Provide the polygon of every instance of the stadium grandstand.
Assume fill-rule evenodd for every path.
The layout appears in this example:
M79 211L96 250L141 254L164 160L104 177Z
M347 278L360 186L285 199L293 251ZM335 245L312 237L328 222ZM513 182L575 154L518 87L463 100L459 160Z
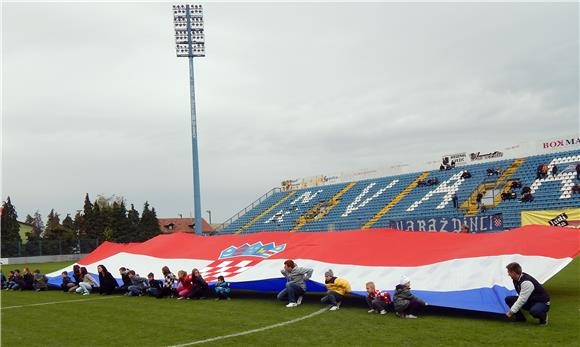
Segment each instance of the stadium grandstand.
M465 226L472 232L493 232L522 226L521 211L559 210L580 207L580 194L574 194L580 160L580 150L568 151L458 166L447 165L432 171L419 172L297 189L275 188L217 228L216 234L237 234L267 231L307 232L312 231L333 231L378 228L393 228L405 230L444 231L458 231ZM531 193L531 201L522 201L522 190Z

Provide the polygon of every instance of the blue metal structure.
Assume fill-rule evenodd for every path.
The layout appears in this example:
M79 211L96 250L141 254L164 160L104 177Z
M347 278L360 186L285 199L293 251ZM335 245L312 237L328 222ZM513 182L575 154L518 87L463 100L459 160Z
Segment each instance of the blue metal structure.
M177 56L182 57L187 56L189 61L190 102L191 114L192 157L193 175L194 204L195 230L197 234L202 235L202 219L199 162L196 110L194 74L194 57L200 57L204 56L203 28L201 5L178 5L173 7L174 11L174 19L176 32ZM182 46L186 43L186 47Z

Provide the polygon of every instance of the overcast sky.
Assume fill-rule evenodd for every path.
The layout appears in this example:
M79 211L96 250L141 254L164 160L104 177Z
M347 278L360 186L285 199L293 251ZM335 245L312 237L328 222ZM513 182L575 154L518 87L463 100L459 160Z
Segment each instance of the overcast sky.
M465 147L492 150L515 143L579 132L579 23L577 3L545 4L388 3L282 4L255 3L249 4L205 4L206 57L195 59L197 105L203 210L212 210L212 222L221 222L287 178L431 160L443 153L460 151ZM53 208L64 216L82 208L84 193L122 196L140 208L146 199L157 209L159 217L189 216L193 208L189 100L187 58L175 58L171 4L3 3L2 26L2 199L10 196L22 220L37 209L45 216Z

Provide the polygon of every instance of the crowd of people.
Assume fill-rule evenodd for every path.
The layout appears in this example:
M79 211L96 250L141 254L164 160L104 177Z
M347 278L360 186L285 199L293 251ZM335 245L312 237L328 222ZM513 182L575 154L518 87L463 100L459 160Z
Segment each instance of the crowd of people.
M8 277L1 273L0 272L0 277L1 285L2 289L15 290L31 290L40 291L47 290L48 286L48 279L45 275L41 274L38 269L31 273L28 267L24 267L22 272L18 269L9 272Z
M119 270L122 282L121 286L104 265L97 265L99 283L90 275L85 267L73 265L72 278L66 271L62 272L60 289L64 292L88 295L96 291L103 296L119 293L129 296L137 296L148 295L157 298L202 299L210 296L209 286L195 267L189 274L181 269L176 277L167 266L162 267L163 280L156 280L152 272L145 278L122 266ZM547 324L547 315L550 305L548 294L537 280L522 271L521 266L517 263L511 263L506 266L509 275L512 279L518 296L509 296L504 299L510 309L505 315L510 318L514 316L516 322L526 321L520 310L525 309L542 324ZM378 313L382 315L392 311L399 317L412 319L417 318L417 313L429 304L411 292L411 279L403 275L395 288L393 299L388 291L377 289L373 281L366 283L366 295L365 300L368 307L368 313ZM307 290L306 282L311 278L314 272L312 268L300 267L292 260L286 260L281 273L286 280L285 288L278 293L277 299L287 302L286 307L290 308L299 306ZM8 278L0 273L2 289L11 290L33 290L40 291L48 289L48 278L37 269L32 274L26 266L22 273L17 269L10 272ZM324 274L324 282L327 292L320 302L329 306L329 310L334 311L339 309L345 296L352 291L348 279L337 277L330 268ZM219 276L213 290L216 300L231 300L232 288L223 276Z

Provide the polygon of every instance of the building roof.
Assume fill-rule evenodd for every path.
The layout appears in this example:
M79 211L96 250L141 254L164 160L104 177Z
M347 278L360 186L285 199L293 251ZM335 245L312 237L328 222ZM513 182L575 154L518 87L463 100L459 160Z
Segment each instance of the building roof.
M194 233L194 218L158 218L160 227L162 233L170 233L181 232ZM205 233L209 233L215 231L202 217L202 231Z

